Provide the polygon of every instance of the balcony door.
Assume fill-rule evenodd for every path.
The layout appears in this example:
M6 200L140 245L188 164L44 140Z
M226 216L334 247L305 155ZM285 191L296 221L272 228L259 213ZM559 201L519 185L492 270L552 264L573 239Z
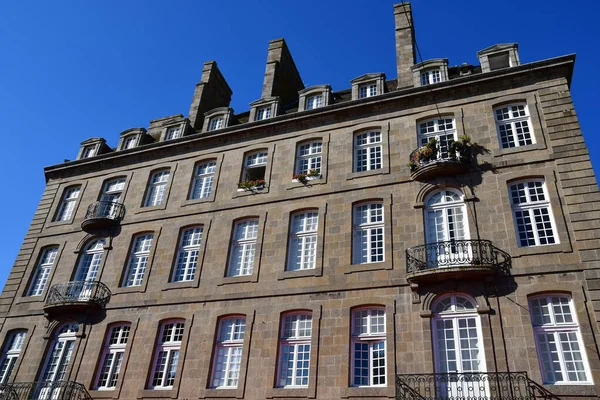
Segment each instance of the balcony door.
M80 258L74 280L71 284L68 295L72 300L81 301L86 301L91 298L94 285L93 284L97 277L104 253L105 241L104 239L99 239L89 243L85 248Z
M476 309L476 304L474 300L464 295L452 294L441 298L434 303L432 325L434 345L435 370L437 377L435 386L437 398L457 400L462 399L489 398L489 388L487 375L480 375L486 372L486 367L482 336L480 319Z
M99 206L98 215L100 217L117 218L119 212L118 205L121 201L121 197L125 184L125 178L120 178L107 181L104 185L100 199L101 203Z
M454 118L445 118L439 119L425 121L419 124L418 134L419 144L421 146L425 146L432 139L436 140L438 148L437 159L446 160L450 158L449 151L450 144L455 141L457 135L455 125Z
M426 254L428 267L432 268L459 265L466 259L470 259L469 255L471 251L470 246L459 241L469 238L467 215L462 193L453 189L444 189L433 193L426 198L425 205L425 229L427 248Z
M61 327L56 334L50 350L47 354L41 379L43 384L38 387L38 394L35 398L40 400L53 399L61 399L61 390L68 390L68 387L61 388L57 382L65 380L66 375L69 365L75 344L76 336L80 326L76 323L70 323Z

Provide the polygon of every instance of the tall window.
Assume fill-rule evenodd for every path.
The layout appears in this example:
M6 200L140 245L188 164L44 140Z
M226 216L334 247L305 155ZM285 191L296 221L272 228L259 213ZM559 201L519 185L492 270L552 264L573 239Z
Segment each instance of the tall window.
M27 295L30 296L40 296L42 295L48 280L49 275L58 253L58 247L54 246L43 250L39 258Z
M79 325L76 323L68 323L58 329L54 337L50 350L47 355L41 379L44 382L55 382L64 380L76 341L76 335L79 330ZM49 392L53 390L45 387L39 397L41 399L46 399L53 398Z
M170 127L172 128L168 128L165 138L165 140L172 140L181 137L181 131L180 127Z
M297 148L296 163L296 168L295 173L298 174L310 175L311 171L315 171L318 177L321 173L322 157L322 141L321 140L299 144Z
M137 144L137 135L130 135L125 138L123 142L122 149L124 150L128 149L135 148Z
M359 264L379 262L384 261L384 211L382 202L373 203L359 204L354 206L353 225L353 264Z
M440 70L436 69L435 70L431 70L423 71L420 76L421 80L421 85L425 86L426 85L441 82L441 75Z
M212 117L209 121L208 127L208 131L212 131L223 128L224 126L224 117L222 116L215 116L217 117Z
M361 133L355 135L354 152L355 172L359 172L378 169L382 168L382 139L381 132L377 131L372 131L370 132Z
M176 264L172 279L173 282L193 281L197 267L201 242L203 233L203 226L198 226L184 230L181 235L176 261Z
M96 383L96 388L100 390L107 389L114 389L117 383L126 348L130 333L130 324L119 324L111 327L106 338L101 358L100 367Z
M262 150L250 153L245 156L244 165L242 176L242 181L251 181L264 180L266 172L266 166L268 158L267 150Z
M149 233L136 236L133 240L133 243L127 263L127 267L123 282L123 286L127 287L132 286L139 286L142 284L145 274L147 268L148 260L153 239L153 234Z
M534 180L515 183L509 185L509 189L518 243L520 247L526 247L544 245L548 245L558 243L558 239L555 234L554 221L545 184L543 180Z
M190 195L190 199L197 199L206 198L210 196L212 191L214 179L216 168L216 161L209 161L196 165L194 172L194 178Z
M591 383L592 380L586 354L571 297L564 294L547 294L531 298L529 302L531 316L538 355L544 383L548 384L565 383L575 384L580 383Z
M105 239L101 239L89 243L85 248L80 258L74 280L77 281L95 281L104 253Z
M323 96L321 95L315 95L313 96L307 97L305 103L305 109L308 110L322 107L323 105Z
M528 145L535 143L535 139L531 127L530 117L527 104L515 104L494 109L496 123L502 148L509 148Z
M27 332L26 330L17 330L9 333L6 338L2 351L2 356L0 360L0 384L8 383L21 351Z
M267 119L271 117L271 107L269 106L267 107L265 107L257 109L256 112L255 120L258 121Z
M297 213L292 216L290 228L288 265L287 269L291 271L299 270L314 269L316 264L316 249L317 243L318 215L318 211L308 211Z
M102 201L119 203L121 200L121 196L125 186L125 178L119 178L113 179L108 181L104 184L102 194L100 200Z
M164 169L153 173L150 179L146 193L146 197L144 203L144 207L151 206L157 206L162 204L165 196L166 189L170 174L170 170Z
M258 219L238 221L234 227L234 236L232 242L227 276L235 276L252 275L255 261L256 242L258 233Z
M371 97L377 95L377 84L373 83L368 83L370 84L364 84L359 86L359 98L364 98Z
M386 324L385 309L381 308L365 308L352 311L351 366L351 382L352 386L386 386Z
M217 337L211 383L212 388L234 389L238 386L242 356L245 331L245 316L236 316L220 320Z
M449 159L449 147L450 143L456 140L457 136L456 128L454 122L454 118L444 118L442 119L436 119L423 122L419 124L419 128L418 135L420 146L424 146L432 139L436 139L439 151L437 155L438 159Z
M54 221L67 221L71 219L73 214L74 208L80 192L80 186L74 186L65 189Z
M149 387L151 389L171 389L175 379L183 336L185 326L183 321L169 321L162 324L155 354Z
M312 332L312 315L309 313L299 313L285 316L282 321L280 343L279 378L278 386L282 387L308 387L310 364L311 336Z

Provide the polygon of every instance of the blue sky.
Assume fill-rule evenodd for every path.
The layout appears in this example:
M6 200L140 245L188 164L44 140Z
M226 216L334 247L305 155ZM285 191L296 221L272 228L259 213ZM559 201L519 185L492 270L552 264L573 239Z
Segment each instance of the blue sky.
M393 1L381 0L315 1L160 1L156 0L116 1L0 1L0 108L1 127L0 165L4 171L0 207L4 212L0 233L0 287L8 275L45 186L43 167L75 158L81 141L91 137L105 137L111 146L116 146L120 132L131 127L146 127L151 119L180 113L187 116L195 84L200 80L203 61L215 59L233 91L232 107L239 113L260 96L269 39L285 37L306 86L330 83L335 91L348 88L350 80L367 72L385 72L388 78L395 78ZM597 16L600 12L600 2L575 0L568 2L553 0L460 1L414 0L412 4L418 44L424 59L446 57L450 64L477 63L476 51L497 43L518 42L521 63L577 52L575 71L571 91L596 173L600 167L600 142L593 124L600 84Z

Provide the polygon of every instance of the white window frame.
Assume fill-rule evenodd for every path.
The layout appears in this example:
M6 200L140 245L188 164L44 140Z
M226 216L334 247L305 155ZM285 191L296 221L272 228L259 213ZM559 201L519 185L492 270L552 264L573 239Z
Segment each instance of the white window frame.
M167 128L167 130L165 134L165 141L173 140L182 137L182 130L180 126L174 126L176 127L171 127Z
M123 150L131 149L137 147L138 137L138 135L130 135L126 136L123 140L122 149Z
M536 140L527 103L522 102L504 105L494 108L493 112L496 125L499 143L501 149L508 149L536 144ZM524 138L519 139L520 133Z
M384 307L363 307L352 310L351 321L351 359L350 366L351 370L350 377L352 387L383 387L387 386L387 370L388 366L387 358L386 313ZM356 357L355 348L358 344L362 345L367 344L368 352L368 374L367 378L370 384L365 385L356 383L356 379L361 377L356 375L355 366ZM373 354L376 351L383 351L384 356L383 358L384 370L383 374L374 375L375 368ZM366 313L367 323L365 332L359 332L356 324L359 314ZM375 346L383 344L383 350L379 349L375 349ZM375 381L383 378L384 383L377 382ZM378 328L374 328L374 326L378 327L383 326L383 331ZM379 318L383 318L382 324L380 322Z
M307 97L306 96L305 105L305 110L309 110L323 107L324 105L324 98L323 94L315 94Z
M122 287L126 287L141 286L143 282L148 266L150 254L154 237L154 233L143 233L133 237L130 253L127 262L127 266L122 283Z
M449 147L451 142L457 140L457 130L454 117L449 117L444 117L431 119L419 122L418 127L418 139L420 147L425 145L432 139L436 139L438 150L436 159L443 160L449 159ZM453 136L450 138L447 136Z
M284 315L281 322L281 331L279 347L278 374L277 380L279 388L297 388L308 387L310 375L310 362L312 327L312 313L308 312L298 312ZM299 356L307 356L308 359L299 360ZM286 358L286 348L291 349L287 354L290 358ZM307 375L301 375L304 370ZM300 363L302 363L301 368L298 368ZM292 383L287 383L289 379Z
M298 143L296 154L296 163L295 174L301 174L308 175L311 170L315 170L318 172L318 176L308 177L306 179L316 179L320 178L322 171L322 164L323 160L322 156L323 152L323 144L322 140L315 140L313 141Z
M159 390L165 390L172 389L176 377L179 360L181 357L181 348L185 331L185 321L181 320L171 320L162 322L153 359L152 368L148 385L148 389ZM161 354L164 354L164 364L161 363Z
M420 77L422 87L423 86L437 83L441 82L442 78L441 77L441 70L439 69L429 69L421 72Z
M248 180L256 180L261 179L265 180L266 174L266 167L268 160L268 149L262 149L260 150L254 151L245 155L244 160L243 170L241 182ZM251 178L250 173L251 169L262 168L264 169L262 178Z
M81 159L85 159L93 157L96 155L96 151L97 145L91 145L87 146L84 146L83 151L82 149Z
M531 179L508 183L508 189L512 211L517 243L519 247L525 247L546 246L560 244L555 221L545 180L541 179ZM518 222L525 218L530 218L532 238L528 237L525 239L528 243L524 244L520 237L521 227L525 225ZM550 235L543 237L540 236L540 222L535 219L540 216L547 216L547 220L543 224L550 224L544 228L549 231ZM525 202L515 202L515 195L519 196L517 192L519 185L523 185L523 190L525 197ZM532 190L535 191L535 195L530 194ZM533 239L533 245L528 242ZM543 195L543 200L538 199Z
M290 219L290 225L287 270L292 271L308 270L316 268L317 251L319 216L318 210L313 209L298 212L293 214Z
M370 82L368 83L360 84L358 88L359 95L359 99L365 98L372 97L377 95L377 83L375 82Z
M77 332L79 331L79 324L75 323L67 323L57 330L57 332L46 356L40 380L44 382L54 382L63 380L69 365L75 345ZM53 398L52 393L48 393L53 389L47 388L41 389L40 398L42 399Z
M225 118L223 115L218 115L210 118L207 129L207 131L212 131L224 128L224 124Z
M157 171L153 172L150 178L146 192L146 196L144 202L144 207L159 206L164 202L167 189L167 185L170 178L170 169L162 169Z
M352 264L365 264L383 262L385 261L385 207L382 201L372 201L359 203L354 205L352 218L353 224L353 247ZM361 222L361 211L366 211L366 222Z
M104 239L98 239L87 244L82 253L79 260L74 278L74 281L86 281L90 282L96 280L103 257L106 243Z
M564 385L580 385L593 384L592 376L589 365L585 346L583 342L576 311L571 296L563 293L545 293L547 294L529 297L529 307L541 374L545 384ZM576 343L579 348L581 360L575 360L581 361L586 380L571 380L569 377L569 370L568 361L565 356L565 345L572 346L573 342L565 342L561 339L561 335L570 334L575 336ZM556 346L555 361L560 367L560 371L548 371L544 365L544 356L539 337L541 335L552 335ZM540 316L542 316L542 321L536 321L535 308L535 303L541 300L545 300L547 307L545 316L549 319L547 322L543 320L544 314L544 310L540 307ZM558 380L556 376L556 372L562 373L563 380ZM546 379L549 375L553 376L551 380ZM560 310L560 314L556 312L558 307ZM571 357L575 358L571 353Z
M269 106L257 108L255 115L255 121L265 120L271 118L272 110L271 112L271 107L269 104Z
M253 274L255 263L256 265L256 251L259 226L259 218L253 218L236 221L234 227L232 234L231 247L227 272L227 277L242 276L249 276ZM238 253L240 257L236 257Z
M49 275L58 255L58 246L51 246L43 249L38 261L33 277L31 281L27 296L41 296L43 293L47 283Z
M242 366L243 358L243 349L246 325L246 317L242 315L226 317L219 320L211 373L210 387L214 389L237 389L239 382L239 378ZM218 376L219 372L223 376Z
M186 282L193 281L197 270L200 253L200 248L202 243L203 233L203 225L191 227L185 229L181 232L175 264L171 281L174 282Z
M17 362L27 335L27 330L21 330L12 331L7 335L3 349L2 356L0 360L0 384L4 384L8 383L13 370Z
M201 199L210 197L213 188L217 162L215 160L209 160L198 163L194 169L194 178L190 195L190 199Z
M55 222L59 222L68 221L72 219L76 204L80 194L81 190L81 186L78 185L65 188L61 200L58 210L56 214Z
M354 172L362 172L380 169L383 169L383 135L381 131L375 130L376 131L359 132L354 135ZM364 166L362 162L359 161L366 160L366 164Z
M97 390L114 390L116 387L124 358L127 345L131 332L131 326L128 324L118 324L112 325L107 333L100 361L95 386Z

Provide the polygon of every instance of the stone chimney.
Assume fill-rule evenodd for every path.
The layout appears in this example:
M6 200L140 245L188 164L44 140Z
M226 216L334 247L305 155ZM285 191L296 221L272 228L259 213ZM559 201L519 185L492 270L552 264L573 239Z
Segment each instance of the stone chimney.
M283 107L298 101L298 91L304 89L304 85L284 39L270 40L261 98L263 99L275 97L279 97Z
M202 129L204 116L205 113L215 108L222 107L228 107L231 101L232 91L223 76L219 70L215 61L209 61L204 63L201 80L196 86L195 91L190 109L188 118L193 128L198 131Z
M394 5L395 29L396 52L398 88L413 86L413 78L411 68L416 62L416 56L414 42L414 28L410 2L405 2Z

